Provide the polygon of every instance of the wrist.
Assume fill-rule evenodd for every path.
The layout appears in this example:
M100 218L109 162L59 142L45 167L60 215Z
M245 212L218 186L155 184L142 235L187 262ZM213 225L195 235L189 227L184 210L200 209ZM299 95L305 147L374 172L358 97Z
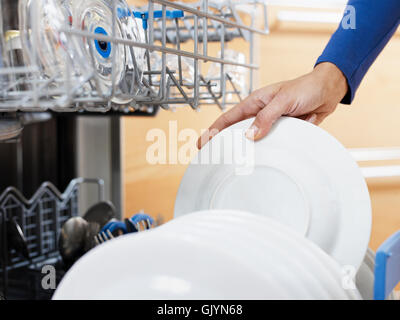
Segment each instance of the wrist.
M336 99L339 103L343 99L346 94L348 90L348 85L347 80L345 76L341 70L334 64L329 62L324 62L319 64L314 68L313 72L319 79L323 85L326 96L330 99Z

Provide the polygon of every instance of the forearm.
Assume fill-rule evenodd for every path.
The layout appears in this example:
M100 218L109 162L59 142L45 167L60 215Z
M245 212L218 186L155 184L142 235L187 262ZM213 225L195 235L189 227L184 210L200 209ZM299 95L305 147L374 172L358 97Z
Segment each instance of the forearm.
M329 62L335 64L342 72L347 80L348 86L348 90L342 102L347 104L351 103L354 97L355 93L368 70L379 54L383 49L398 27L400 22L400 0L350 0L348 4L355 8L356 20L355 29L345 29L341 24L332 37L324 51L317 61L317 65L322 62Z

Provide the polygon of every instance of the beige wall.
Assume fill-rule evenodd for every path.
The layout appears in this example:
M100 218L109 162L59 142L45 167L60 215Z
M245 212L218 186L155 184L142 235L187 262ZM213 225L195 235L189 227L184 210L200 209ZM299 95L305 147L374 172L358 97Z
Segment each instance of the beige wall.
M185 166L173 165L153 166L148 164L145 158L146 150L151 143L145 140L148 129L160 128L168 132L168 120L177 120L179 129L192 128L199 130L208 126L220 113L216 106L203 107L201 112L197 113L187 108L174 113L163 111L155 118L125 118L123 124L124 149L125 213L130 214L142 209L153 215L162 214L166 220L172 218L174 201L180 180L185 170ZM362 85L352 106L339 106L337 112L323 123L322 127L339 139L347 147L367 147L400 146L400 82L399 78L400 64L400 38L398 34L389 44L370 71ZM334 29L333 26L304 26L306 25L274 24L270 35L259 39L256 51L259 56L260 70L258 74L259 86L296 77L311 70L316 59L323 49ZM400 179L392 179L369 183L373 208L373 231L371 247L375 249L389 235L400 228ZM239 41L232 44L233 48L242 48L246 45Z

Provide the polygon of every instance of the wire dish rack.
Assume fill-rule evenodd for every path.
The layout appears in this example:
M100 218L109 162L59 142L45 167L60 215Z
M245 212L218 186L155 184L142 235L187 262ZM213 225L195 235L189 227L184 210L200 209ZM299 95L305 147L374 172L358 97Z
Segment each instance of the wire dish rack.
M0 112L53 110L59 112L75 112L79 111L98 112L118 111L123 113L142 112L153 113L155 108L171 109L187 105L197 110L200 105L216 105L223 110L230 105L236 104L253 89L254 70L258 68L254 60L254 39L256 34L268 35L267 7L263 0L223 1L202 0L196 3L181 3L163 0L149 0L148 5L141 8L128 7L123 0L93 0L89 1L59 0L45 0L35 1L19 0L20 30L1 30L0 93ZM100 2L109 10L102 24L95 26L85 19L86 25L80 21L79 10L72 7L79 2L90 6ZM62 17L55 26L48 16L44 19L38 19L43 13L44 3L63 3ZM228 43L235 39L243 39L248 45L247 53L234 52L228 48ZM214 42L218 48L217 52L210 53ZM263 27L258 29L255 22L260 20ZM51 50L45 51L47 44ZM128 28L134 28L133 34Z
M78 209L79 195L79 191L82 185L90 184L98 186L98 197L100 201L104 201L104 182L100 179L92 179L78 178L71 181L64 193L60 193L58 189L50 182L44 182L30 200L26 199L16 188L12 187L7 188L0 196L0 261L1 263L0 274L2 274L1 284L5 292L8 286L8 275L11 271L25 267L29 267L30 270L40 270L40 266L47 263L50 260L59 260L58 242L60 231L63 225L69 218L79 215ZM16 251L12 243L8 243L10 233L8 229L10 221L15 221L20 228L24 236L28 251L27 257Z

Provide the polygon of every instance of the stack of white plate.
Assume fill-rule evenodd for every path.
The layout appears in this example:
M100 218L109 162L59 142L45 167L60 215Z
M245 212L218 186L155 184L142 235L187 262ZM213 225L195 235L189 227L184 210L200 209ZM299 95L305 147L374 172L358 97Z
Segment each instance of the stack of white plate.
M343 287L342 271L338 264L314 244L281 224L271 219L244 212L224 210L194 213L172 221L161 227L148 232L118 238L94 249L77 262L67 274L56 291L53 299L360 299L359 293L351 287Z
M244 137L244 131L251 125L253 118L236 124L215 137L200 153L187 170L180 186L175 206L175 220L151 232L116 240L98 248L79 261L66 276L55 296L59 298L226 299L355 299L362 298L353 280L362 264L357 280L364 299L372 296L370 268L363 263L370 237L371 219L370 199L364 179L356 163L341 144L323 130L309 123L294 118L281 118L268 136L255 144L249 143Z

